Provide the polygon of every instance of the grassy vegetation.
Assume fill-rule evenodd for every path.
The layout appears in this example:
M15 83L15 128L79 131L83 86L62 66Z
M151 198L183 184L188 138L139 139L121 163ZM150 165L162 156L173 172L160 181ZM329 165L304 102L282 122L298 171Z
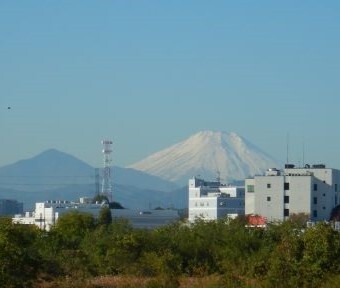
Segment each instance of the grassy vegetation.
M243 218L230 221L226 219L210 222L199 221L190 227L180 222L152 230L135 229L125 220L112 221L107 215L107 211L102 211L98 221L88 214L72 213L62 216L55 227L49 232L41 231L35 227L11 224L10 219L0 219L0 287L39 287L43 288L62 287L79 287L83 288L106 287L209 287L338 287L340 270L340 234L324 224L320 224L313 228L302 230L301 221L287 221L279 225L269 226L267 230L245 228Z

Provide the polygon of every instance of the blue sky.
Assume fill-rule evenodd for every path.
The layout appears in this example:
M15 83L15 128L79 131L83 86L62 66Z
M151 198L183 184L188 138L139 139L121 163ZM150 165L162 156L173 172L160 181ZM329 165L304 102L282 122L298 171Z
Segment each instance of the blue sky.
M334 168L340 168L340 79L340 1L178 1L146 1L142 0L100 1L30 1L0 0L0 166L33 156L49 148L55 148L74 155L94 166L100 166L102 162L100 141L104 138L114 139L113 161L116 165L125 166L180 141L201 130L234 131L281 161L286 160L286 139L289 132L290 146L290 159L297 164L302 160L302 147L305 142L305 162L323 162Z

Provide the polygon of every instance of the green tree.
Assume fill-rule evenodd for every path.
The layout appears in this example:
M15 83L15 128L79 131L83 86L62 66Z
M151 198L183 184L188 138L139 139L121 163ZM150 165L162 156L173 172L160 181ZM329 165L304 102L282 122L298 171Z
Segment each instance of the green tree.
M303 242L300 235L295 229L291 229L290 230L291 226L283 227L284 225L280 226L286 231L281 240L276 246L268 259L269 263L268 278L268 283L270 283L270 286L277 287L302 287L303 281L299 272L300 270L300 263L303 253Z
M340 233L335 231L328 225L324 223L319 223L314 227L307 229L303 236L304 246L304 251L301 263L301 274L306 283L306 287L316 287L321 283L321 279L325 277L328 274L336 274L340 273L340 266L339 262L340 256Z
M72 211L62 215L56 224L50 232L49 235L50 244L45 249L44 254L49 255L49 260L54 259L54 263L60 270L62 274L71 275L79 278L87 276L89 273L88 268L90 264L88 260L85 252L81 249L81 245L85 237L90 234L95 230L96 225L94 215L87 213L83 213L76 211Z
M86 255L89 261L89 268L92 274L107 275L114 275L124 273L129 270L131 266L135 263L136 259L134 252L128 244L132 241L135 231L127 220L121 219L114 219L110 225L104 226L102 225L97 227L93 232L86 235L81 245L81 249Z
M101 225L108 225L112 223L112 216L111 211L109 207L102 207L99 213L98 220L98 224Z
M63 238L63 244L66 246L63 248L74 248L78 247L81 241L82 241L86 234L95 229L95 220L93 215L89 213L84 213L76 211L71 211L71 212L63 214L58 220L52 231L56 233Z
M33 284L42 268L43 263L35 246L36 239L40 237L40 231L35 226L15 224L12 223L11 219L4 218L0 218L0 287L31 287Z

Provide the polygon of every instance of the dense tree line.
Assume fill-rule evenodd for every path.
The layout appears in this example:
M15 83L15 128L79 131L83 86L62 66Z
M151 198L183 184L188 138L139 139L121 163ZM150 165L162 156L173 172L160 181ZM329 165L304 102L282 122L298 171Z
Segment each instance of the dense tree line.
M53 281L66 276L75 279L84 279L102 275L122 275L152 277L157 280L157 285L149 287L178 287L178 278L185 276L205 277L211 275L218 275L219 283L217 287L333 287L340 282L340 234L327 225L322 223L312 228L303 229L298 221L287 221L278 225L272 225L265 229L254 229L246 228L244 219L229 220L225 219L209 222L199 221L190 226L180 222L152 230L135 229L125 220L112 220L110 210L105 207L96 220L92 215L73 212L62 216L50 232L42 231L33 226L12 224L10 219L0 219L0 287L35 287L39 281Z

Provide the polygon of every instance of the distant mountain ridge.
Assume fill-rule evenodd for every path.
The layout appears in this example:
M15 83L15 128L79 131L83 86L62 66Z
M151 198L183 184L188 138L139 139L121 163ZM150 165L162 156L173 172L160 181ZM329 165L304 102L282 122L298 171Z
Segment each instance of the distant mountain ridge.
M48 190L57 188L63 186L78 184L87 184L94 181L94 168L83 161L66 153L53 149L49 149L31 158L18 161L12 164L0 167L0 187L14 187L18 190L31 191L35 191L39 189L43 189Z
M82 196L94 196L96 190L95 183L95 169L83 161L69 154L53 149L49 149L29 159L21 160L15 163L6 166L0 167L0 198L10 198L22 201L29 206L33 206L34 202L49 200L75 200ZM147 207L152 203L157 203L160 205L168 205L170 197L171 191L178 189L177 185L170 182L134 169L112 166L113 182L113 195L114 201L127 201L120 204L128 208L142 208Z
M175 145L154 154L126 168L112 166L113 184L113 200L119 202L127 208L140 209L156 206L183 208L187 207L187 187L188 179L199 175L209 181L221 176L222 182L231 182L244 179L255 174L262 174L266 169L280 166L274 159L243 138L234 133L207 131L202 131ZM95 168L71 155L51 148L29 159L19 161L10 165L0 167L0 198L11 198L21 201L32 206L35 202L49 200L74 200L82 196L93 196L96 190L95 183Z
M24 191L31 190L35 190L42 187L47 190L62 186L63 182L66 185L89 184L94 184L95 180L95 168L81 160L69 154L53 149L49 149L31 158L19 161L13 164L0 167L0 186L4 187L16 185L19 191L18 186L24 187ZM113 182L117 184L135 186L144 189L151 189L165 191L170 191L177 188L175 184L144 172L135 170L130 168L123 168L116 166L112 166Z
M130 167L170 181L183 184L187 182L190 177L199 175L207 179L214 179L218 177L225 181L243 180L247 177L262 173L267 169L273 167L278 167L279 163L272 157L268 155L247 140L232 132L208 131L202 131L175 145L153 154L142 160L129 166Z

